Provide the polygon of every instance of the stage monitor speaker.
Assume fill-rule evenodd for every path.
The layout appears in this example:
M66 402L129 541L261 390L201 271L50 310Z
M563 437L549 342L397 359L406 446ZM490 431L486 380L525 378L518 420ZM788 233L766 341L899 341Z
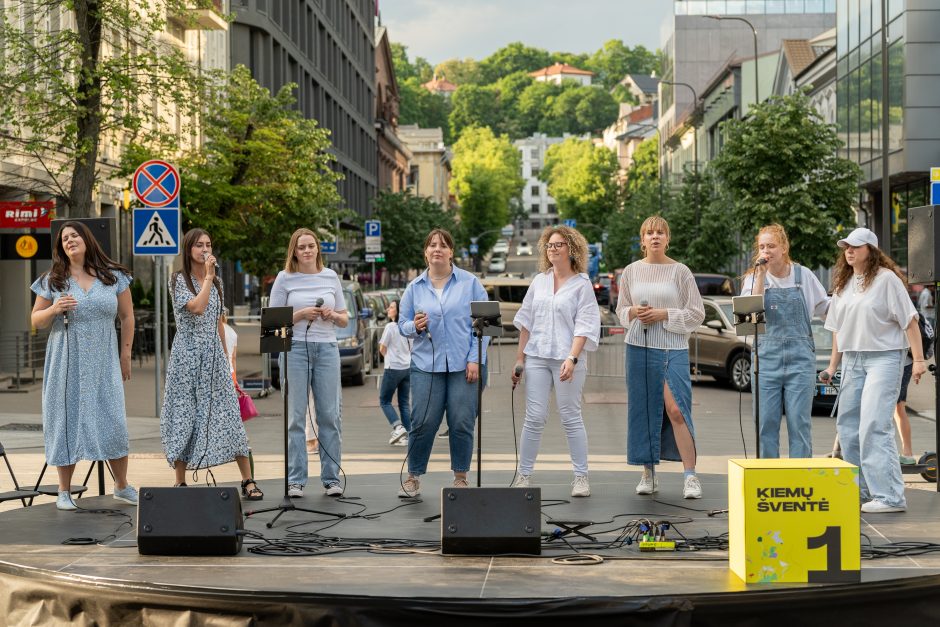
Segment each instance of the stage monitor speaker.
M55 243L59 236L59 232L63 224L70 221L76 222L80 222L87 226L107 256L111 259L116 261L118 252L117 250L115 222L114 218L68 218L66 219L56 219L51 221L51 231L53 246L55 249Z
M139 492L137 544L141 555L237 555L242 546L243 519L241 503L238 490L232 487L143 487Z
M540 487L528 488L443 488L442 493L441 540L442 554L481 555L514 554L540 555L541 550L540 516L541 498Z
M940 238L940 221L935 218L940 205L925 206L908 209L908 268L909 282L913 284L936 284L940 279L940 256L936 255L935 247Z

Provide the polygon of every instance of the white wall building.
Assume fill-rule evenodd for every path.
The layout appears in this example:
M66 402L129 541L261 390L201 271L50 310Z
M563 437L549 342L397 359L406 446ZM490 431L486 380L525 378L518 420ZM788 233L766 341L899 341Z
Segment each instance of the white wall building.
M525 184L522 194L522 205L526 212L528 218L522 227L527 230L532 229L539 231L546 226L558 223L558 213L555 201L548 193L547 184L539 179L540 172L544 164L546 152L551 145L560 143L568 137L548 137L544 134L536 134L530 137L514 141L513 145L520 151L522 159L521 174Z

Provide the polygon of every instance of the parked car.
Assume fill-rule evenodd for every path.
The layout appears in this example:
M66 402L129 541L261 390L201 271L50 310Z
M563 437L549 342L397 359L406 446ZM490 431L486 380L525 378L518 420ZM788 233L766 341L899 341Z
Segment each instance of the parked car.
M531 245L526 241L524 240L519 242L516 249L516 256L530 256L533 254Z
M506 271L506 258L505 256L494 253L490 259L487 268L487 272L492 273L501 273Z
M815 345L816 361L816 371L817 375L812 406L812 412L827 415L831 414L836 401L841 383L841 371L837 371L831 380L825 384L819 381L818 374L827 368L829 364L833 340L833 333L824 327L824 322L818 318L811 321L811 329Z
M734 282L730 277L721 274L693 273L694 277L700 293L703 296L734 296L738 294L736 290Z
M610 274L602 274L597 277L593 284L594 293L599 305L609 308L612 304L610 296L611 294L611 284L612 280Z
M704 297L703 302L705 317L698 329L691 334L689 341L689 354L691 371L713 376L716 380L730 384L737 391L749 391L751 381L751 345L754 338L737 336L733 324L732 301L730 297Z
M494 245L491 251L494 255L498 253L501 253L508 256L510 249L509 242L504 239L498 239Z

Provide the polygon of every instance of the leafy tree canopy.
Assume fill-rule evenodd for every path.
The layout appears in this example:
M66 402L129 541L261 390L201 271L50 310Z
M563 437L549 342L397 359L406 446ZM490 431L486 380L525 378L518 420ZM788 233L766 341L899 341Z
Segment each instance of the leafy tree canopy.
M659 60L656 54L650 51L641 45L631 48L627 46L620 40L613 39L608 41L597 51L586 60L585 68L596 73L595 81L601 83L606 89L610 90L628 74L650 74L659 67Z
M488 128L497 130L501 124L499 101L499 93L495 87L468 84L458 87L451 97L452 108L449 118L451 137L459 138L464 129L475 126Z
M625 199L621 209L610 212L607 222L608 241L605 247L605 254L610 268L624 267L642 256L639 246L639 229L643 221L651 215L663 213L663 209L669 207L671 201L669 188L660 187L658 159L658 144L654 137L643 142L633 154L633 164L628 172L624 190Z
M399 43L390 42L390 46L392 54L392 60L395 71L396 79L399 81L410 78L417 78L420 84L426 82L433 78L433 69L429 62L422 57L416 57L413 63L409 60L406 46Z
M734 221L746 242L763 226L775 222L782 224L787 230L793 259L808 267L831 264L834 253L834 238L838 226L852 222L852 205L856 198L861 174L859 167L851 161L838 156L837 151L841 144L833 126L826 124L810 103L804 92L787 96L775 97L753 108L746 119L728 121L721 127L727 138L721 153L712 164L731 202Z
M423 243L427 233L434 228L444 228L455 233L455 217L453 213L445 209L438 203L428 198L416 196L408 191L393 193L381 190L373 202L373 218L382 221L383 248L387 251L385 265L389 272L395 273L404 272L411 269L419 269L425 266Z
M443 78L457 85L472 84L479 84L483 83L483 73L479 62L471 58L466 58L462 60L454 58L443 62L437 65L434 70L434 74L439 78Z
M398 81L400 98L399 119L399 124L417 124L423 128L442 128L444 135L444 142L451 143L449 118L451 109L450 101L442 95L432 93L423 87L419 79L414 76Z

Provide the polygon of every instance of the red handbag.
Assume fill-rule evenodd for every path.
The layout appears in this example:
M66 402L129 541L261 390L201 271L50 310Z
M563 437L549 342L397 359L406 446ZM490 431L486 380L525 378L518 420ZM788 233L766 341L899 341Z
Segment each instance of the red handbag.
M247 394L240 390L239 391L240 393L238 397L241 419L245 421L257 416L258 413L252 398Z

